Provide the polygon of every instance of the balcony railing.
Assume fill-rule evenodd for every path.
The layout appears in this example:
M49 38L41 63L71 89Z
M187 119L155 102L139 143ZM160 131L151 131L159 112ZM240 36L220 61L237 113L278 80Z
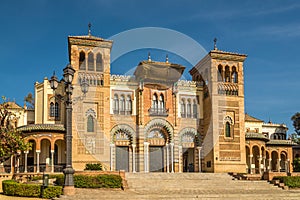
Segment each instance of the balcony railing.
M163 108L151 108L147 111L149 111L149 115L152 116L166 116L164 117L168 116L168 111L170 110Z

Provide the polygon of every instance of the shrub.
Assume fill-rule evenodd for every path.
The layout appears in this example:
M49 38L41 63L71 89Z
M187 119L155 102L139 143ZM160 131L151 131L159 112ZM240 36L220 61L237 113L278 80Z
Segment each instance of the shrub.
M85 170L95 170L102 171L102 165L99 163L95 163L97 164L86 164Z
M78 175L74 175L74 183L76 188L121 188L122 186L122 179L120 176L116 175L98 175L94 176Z
M29 184L19 183L13 180L6 180L2 182L3 194L11 196L31 197L40 197L41 193L41 185L37 184ZM58 196L62 194L62 187L60 186L48 186L48 187L44 189L43 194L44 198L53 198Z
M300 188L300 177L298 176L276 176L278 177L274 177L273 180L281 180L279 181L285 184L285 185L290 187L293 188Z
M293 171L296 172L300 172L300 158L295 158L293 161L292 166L293 164Z
M118 175L112 175L108 174L104 175L76 175L75 173L74 178L74 186L77 188L121 188L122 186L122 178ZM49 178L56 178L55 184L59 186L63 186L64 184L64 177L63 173L58 175L50 175ZM34 177L34 180L42 180L42 176L36 176L38 177Z

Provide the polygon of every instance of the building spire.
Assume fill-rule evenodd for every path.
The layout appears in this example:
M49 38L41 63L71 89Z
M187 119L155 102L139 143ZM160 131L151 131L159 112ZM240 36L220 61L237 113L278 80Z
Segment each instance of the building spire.
M217 50L217 44L216 46L217 40L217 38L214 38L213 42L214 40L214 50Z
M88 36L91 36L91 23L89 21L88 28Z

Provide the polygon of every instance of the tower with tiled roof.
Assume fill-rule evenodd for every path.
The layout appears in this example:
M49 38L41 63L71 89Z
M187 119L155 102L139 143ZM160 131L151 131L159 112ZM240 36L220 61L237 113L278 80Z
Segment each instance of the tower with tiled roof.
M204 96L203 100L204 110L204 118L199 128L203 135L203 156L204 170L214 172L245 172L245 144L244 121L244 82L243 69L244 61L247 56L243 54L222 51L217 49L215 40L214 49L209 52L190 72L194 81L202 81L204 85Z

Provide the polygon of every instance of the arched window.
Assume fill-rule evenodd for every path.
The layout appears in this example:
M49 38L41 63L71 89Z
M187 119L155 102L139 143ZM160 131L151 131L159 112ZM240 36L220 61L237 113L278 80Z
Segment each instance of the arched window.
M87 123L87 132L94 132L94 120L93 116L89 115L88 114Z
M158 103L157 94L155 94L153 95L152 104L152 108L154 112L157 112L158 108Z
M131 97L129 94L126 99L126 114L128 115L132 114L132 104Z
M119 102L118 95L116 94L114 95L113 106L113 112L114 114L118 114L119 112Z
M196 100L193 100L193 118L197 118L197 107Z
M230 73L229 66L226 66L225 69L225 82L230 82Z
M163 112L164 110L164 98L163 94L161 94L159 100L159 106L158 104L159 108L159 112Z
M94 71L94 55L91 51L89 54L88 52L88 70L90 71Z
M187 101L187 117L190 118L191 118L191 101L189 98Z
M82 70L86 70L85 56L85 52L81 51L83 52L80 52L79 59L79 69Z
M186 110L185 99L182 99L181 102L181 117L184 118L186 117Z
M238 83L238 77L236 69L236 67L232 67L232 82L234 83Z
M120 110L120 114L123 114L124 116L125 112L125 100L124 95L121 95L120 98L120 108L119 106Z
M224 119L223 124L224 122L224 127L225 137L232 137L233 129L234 122L233 121L231 117L230 116L226 116Z
M59 105L56 101L54 108L54 115L55 117L59 117Z
M96 71L99 72L103 72L103 69L102 56L99 52L96 57Z
M218 68L218 81L221 82L223 81L223 69L222 65L219 65Z
M51 102L50 105L50 117L55 117L55 106L53 102Z
M227 137L231 137L231 127L229 126L231 126L229 122L226 122L225 127L225 136Z

